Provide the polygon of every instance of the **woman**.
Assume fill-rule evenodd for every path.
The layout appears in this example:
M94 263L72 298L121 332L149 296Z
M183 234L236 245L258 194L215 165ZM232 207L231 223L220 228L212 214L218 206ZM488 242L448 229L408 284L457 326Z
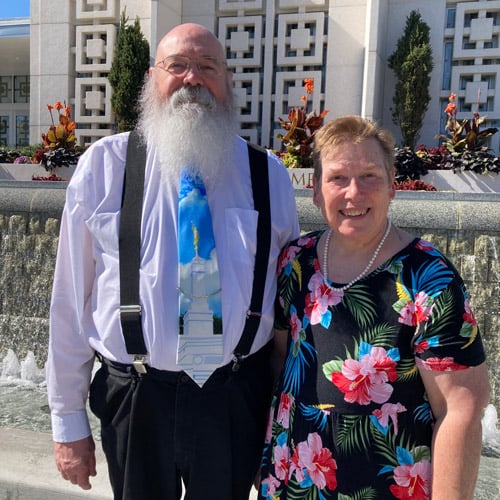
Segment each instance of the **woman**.
M489 385L482 343L462 280L450 262L431 244L393 226L388 218L389 205L395 194L393 164L394 142L389 132L358 116L349 116L330 121L318 132L315 141L314 203L320 208L329 228L308 234L288 244L280 258L276 321L276 348L285 359L273 401L261 470L260 498L273 499L389 499L472 499L481 452L481 414L489 399Z

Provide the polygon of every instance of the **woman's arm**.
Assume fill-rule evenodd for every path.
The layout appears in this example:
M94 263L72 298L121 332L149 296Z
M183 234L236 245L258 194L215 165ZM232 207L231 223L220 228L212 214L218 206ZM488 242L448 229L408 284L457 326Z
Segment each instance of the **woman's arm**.
M483 363L475 367L449 372L432 371L420 368L420 373L422 377L433 413L436 419L432 446L432 500L472 500L478 473L482 442L482 434L481 421L483 410L489 401L490 389L486 364Z

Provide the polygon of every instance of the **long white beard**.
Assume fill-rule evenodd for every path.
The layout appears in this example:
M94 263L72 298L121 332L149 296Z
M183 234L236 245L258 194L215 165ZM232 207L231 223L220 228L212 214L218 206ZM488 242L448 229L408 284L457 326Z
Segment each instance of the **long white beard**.
M167 102L158 95L154 82L151 78L145 84L141 98L142 110L138 125L140 132L157 150L162 175L165 181L177 181L181 170L187 169L200 174L206 185L214 184L223 177L224 169L231 168L230 161L234 146L234 138L237 127L236 114L232 105L232 98L226 106L218 104L212 94L205 87L180 87Z

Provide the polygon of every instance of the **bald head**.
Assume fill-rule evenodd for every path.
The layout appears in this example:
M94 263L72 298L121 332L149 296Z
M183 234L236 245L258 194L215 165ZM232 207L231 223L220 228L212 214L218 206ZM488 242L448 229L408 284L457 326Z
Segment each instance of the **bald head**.
M214 57L221 61L225 61L225 55L223 47L215 35L202 25L191 23L185 23L175 27L164 36L158 45L155 62L156 63L171 55L184 55L188 56L188 53L196 54L199 57Z

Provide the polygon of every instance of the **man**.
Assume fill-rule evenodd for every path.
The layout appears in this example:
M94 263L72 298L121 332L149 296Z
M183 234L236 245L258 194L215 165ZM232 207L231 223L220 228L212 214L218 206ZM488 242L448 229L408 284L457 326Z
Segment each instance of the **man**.
M63 477L84 489L90 489L89 477L96 474L94 447L85 407L89 390L91 410L100 418L102 441L115 500L180 499L182 478L189 500L230 500L247 499L258 465L265 429L272 380L268 359L271 338L277 260L281 247L299 233L293 190L285 169L272 155L268 155L270 191L271 241L260 324L250 352L236 372L232 368L233 352L241 336L252 292L257 226L246 142L235 135L235 116L231 93L232 76L227 70L223 47L209 31L197 24L182 24L162 38L141 99L140 134L147 143L141 234L140 300L144 341L147 351L145 374L133 367L131 355L127 351L120 322L119 227L128 133L101 139L84 154L67 190L67 200L62 219L52 301L47 379L57 466ZM184 338L179 328L179 294L184 292L178 280L178 232L179 181L186 166L190 176L203 178L212 220L221 289L222 343L220 358L207 368L207 381L177 363L176 350ZM90 386L95 354L102 362ZM193 228L196 253L203 228Z

